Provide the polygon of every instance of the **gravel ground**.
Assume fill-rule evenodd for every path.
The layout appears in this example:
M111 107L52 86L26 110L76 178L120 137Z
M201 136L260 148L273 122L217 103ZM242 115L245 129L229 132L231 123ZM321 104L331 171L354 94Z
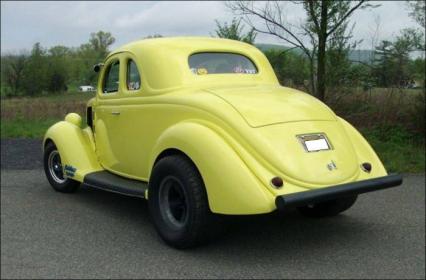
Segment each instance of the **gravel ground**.
M281 215L276 213L267 215L230 218L231 226L225 234L209 245L189 250L181 251L170 248L163 243L156 233L149 219L147 204L144 200L126 197L83 187L76 194L61 194L51 189L41 169L41 142L33 140L1 140L1 278L412 278L425 279L425 175L406 175L402 187L361 195L354 207L338 217L317 220L305 218L294 211Z

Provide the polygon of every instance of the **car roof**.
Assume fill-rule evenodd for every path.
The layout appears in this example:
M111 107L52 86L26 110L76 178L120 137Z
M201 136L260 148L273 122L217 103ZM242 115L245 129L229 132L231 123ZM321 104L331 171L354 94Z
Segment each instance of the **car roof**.
M254 49L255 47L247 43L235 40L220 38L187 36L189 37L171 37L151 38L143 39L126 44L117 49L109 54L112 55L119 52L136 50L137 49L148 49L152 47L159 48L166 48L173 49L177 48L182 49L187 49L188 51L200 49L212 49L223 48L224 44L229 48L235 48L236 50L247 49Z
M106 61L122 54L131 54L132 58L136 63L143 79L142 83L148 91L153 93L157 91L176 89L180 87L196 86L200 86L204 87L206 84L250 82L278 83L272 68L263 53L253 45L235 40L207 37L164 37L162 38L155 38L138 40L124 45L111 52L106 59ZM206 75L202 77L193 74L190 70L188 63L188 58L191 54L199 52L228 52L240 54L250 58L254 63L259 71L258 75L255 77L231 75Z

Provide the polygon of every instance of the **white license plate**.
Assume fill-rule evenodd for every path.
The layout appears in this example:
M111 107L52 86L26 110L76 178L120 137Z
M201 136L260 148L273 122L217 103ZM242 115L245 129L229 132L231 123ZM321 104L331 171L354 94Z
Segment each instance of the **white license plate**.
M329 150L329 147L327 141L324 139L317 139L319 140L315 140L305 141L305 143L306 147L309 152L316 151L325 150Z
M304 148L307 152L314 152L324 150L330 150L331 148L327 139L325 135L323 134L310 134L306 135L301 135L297 136Z

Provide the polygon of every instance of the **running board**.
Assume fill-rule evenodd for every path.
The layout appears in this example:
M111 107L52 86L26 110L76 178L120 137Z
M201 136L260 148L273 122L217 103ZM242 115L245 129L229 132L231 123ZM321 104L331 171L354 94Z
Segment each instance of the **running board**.
M148 184L146 182L125 178L107 171L100 171L96 172L90 173L84 177L83 184L99 189L111 192L113 192L129 196L144 198L145 197L145 193L148 188Z

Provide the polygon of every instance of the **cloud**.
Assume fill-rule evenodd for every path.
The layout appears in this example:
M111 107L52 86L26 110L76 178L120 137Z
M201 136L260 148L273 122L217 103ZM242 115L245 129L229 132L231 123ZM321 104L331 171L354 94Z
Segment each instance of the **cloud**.
M128 28L132 29L137 28L145 30L158 30L159 32L168 33L193 32L205 33L207 27L214 27L214 20L219 17L224 13L224 8L223 3L219 2L157 2L157 3L146 9L125 17L117 18L115 22L119 28Z
M34 43L39 41L44 46L50 46L58 44L77 46L87 41L90 33L100 30L110 31L117 39L115 46L153 34L157 33L170 36L183 35L208 35L215 27L214 19L232 19L231 14L225 10L223 2L123 2L1 2L1 24L2 38L1 43L2 51L21 47L30 48Z
M125 34L124 39L128 41L142 38L149 35L156 34L160 34L164 36L174 36L197 35L208 36L216 28L215 19L222 20L230 20L232 15L226 12L224 8L223 2L158 2L150 7L136 11L134 11L126 16L115 19L114 26L118 33Z
M399 33L401 29L405 28L414 27L414 28L418 27L414 21L409 16L406 1L372 1L372 4L380 4L381 6L374 9L358 10L351 20L356 23L356 27L354 30L354 37L358 39L362 39L365 41L363 46L371 48L371 40L374 35L374 30L378 27L377 40L390 40Z
M223 2L219 1L157 2L124 2L95 2L66 1L50 2L17 2L1 1L1 52L16 51L22 49L30 49L34 43L39 42L45 47L50 47L56 45L77 46L88 41L90 33L102 30L111 32L117 40L113 47L114 48L131 41L156 33L167 36L190 35L198 35L208 36L213 33L216 27L215 19L229 22L233 16L231 12L227 10ZM382 6L371 11L365 10L356 12L352 19L356 24L354 34L356 39L368 39L374 26L374 15L379 13L381 21L380 39L388 39L402 28L416 25L408 16L405 2L390 2L380 2ZM284 2L280 4L288 10L287 17L288 21L296 24L304 19L304 10L290 2ZM281 41L271 36L259 34L256 42L273 43L282 43ZM258 2L257 5L263 5L264 2ZM370 47L366 43L364 47Z

